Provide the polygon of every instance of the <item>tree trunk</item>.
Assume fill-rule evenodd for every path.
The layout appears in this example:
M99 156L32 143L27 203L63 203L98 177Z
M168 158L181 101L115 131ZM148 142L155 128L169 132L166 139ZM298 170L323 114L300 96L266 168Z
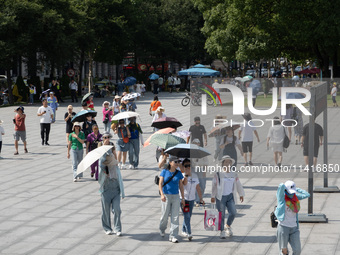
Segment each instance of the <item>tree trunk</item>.
M78 82L81 89L81 87L82 81L83 67L84 63L85 53L83 49L81 52L79 63L79 78ZM81 90L80 88L80 92Z
M340 68L338 64L338 49L337 49L334 54L332 59L333 63L333 78L335 78L340 77Z
M11 67L10 69L9 64L6 69L7 77L7 84L9 99L9 104L12 105L14 103L12 91L12 84L11 73L10 75Z
M93 67L93 53L91 53L93 52L89 53L89 68L88 83L88 87L89 91L87 92L91 92L91 91L93 87L93 73L92 75Z

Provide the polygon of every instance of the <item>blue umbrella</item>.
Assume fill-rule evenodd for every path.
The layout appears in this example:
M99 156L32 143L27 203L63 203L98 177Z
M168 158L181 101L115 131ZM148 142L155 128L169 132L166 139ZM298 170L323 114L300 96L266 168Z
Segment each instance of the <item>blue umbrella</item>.
M165 149L165 153L176 156L180 158L202 158L206 156L210 155L210 154L205 148L198 146L194 144L178 144L166 150Z
M158 75L154 73L152 73L149 77L150 80L155 80L159 78L159 75Z
M287 93L286 98L289 99L300 99L305 98L305 95L301 93Z
M206 68L198 68L192 67L194 68L191 68L178 72L179 75L198 76L216 76L220 74L220 72L212 69Z
M253 80L249 85L250 88L252 88L252 91L253 95L257 95L260 90L261 90L262 86L261 82L258 80Z
M198 65L193 66L193 68L207 68L205 66L201 64L196 64Z
M78 113L72 118L71 122L84 122L86 121L86 117L89 116L95 117L97 116L97 112L96 111L88 110L83 110Z
M129 77L127 77L123 82L124 85L129 86L136 84L137 81L136 78L135 78L131 76Z

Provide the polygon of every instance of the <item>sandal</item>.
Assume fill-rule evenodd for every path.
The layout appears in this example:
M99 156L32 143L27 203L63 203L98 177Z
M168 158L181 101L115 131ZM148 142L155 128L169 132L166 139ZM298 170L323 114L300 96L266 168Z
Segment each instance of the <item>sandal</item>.
M25 153L29 153L28 152L27 148L24 149Z
M16 152L15 151L14 155L18 155L20 153Z

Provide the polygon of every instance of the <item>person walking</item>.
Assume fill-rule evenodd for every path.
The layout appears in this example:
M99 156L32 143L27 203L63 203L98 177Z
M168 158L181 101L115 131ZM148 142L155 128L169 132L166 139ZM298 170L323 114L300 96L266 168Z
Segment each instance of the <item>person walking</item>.
M49 145L48 140L49 142L49 136L50 132L51 122L53 118L53 112L52 108L48 106L46 98L43 98L42 105L38 110L36 115L40 117L41 139L42 139L42 145Z
M183 177L182 172L176 169L179 167L179 159L174 156L169 156L169 164L167 169L163 169L160 174L159 185L159 191L161 196L162 206L162 214L159 227L161 237L165 237L165 231L167 227L168 223L168 218L171 213L171 224L170 228L169 241L173 243L179 243L177 238L179 227L179 211L180 203L184 207L185 205L184 192L183 181L182 183ZM181 203L180 201L179 190L182 198Z
M121 97L117 95L116 95L113 102L113 107L114 115L118 114L120 111L120 101Z
M85 139L87 139L87 137L92 131L93 133L92 127L93 125L97 125L97 123L93 118L91 115L87 115L86 117L86 121L84 123L83 121L82 130L83 131L85 135Z
M66 123L66 141L68 145L68 142L70 133L72 133L72 131L73 125L71 121L72 119L76 114L77 113L73 112L73 107L72 105L68 105L67 110L69 110L65 113L64 118L64 119Z
M78 89L78 85L72 77L70 84L69 82L69 87L71 92L71 96L72 102L78 102L77 93Z
M238 134L238 137L242 144L243 155L245 162L245 166L252 165L253 165L252 160L253 139L253 133L254 133L256 137L258 142L260 142L259 136L257 131L253 124L252 119L250 113L246 113L243 115L244 121L245 119L244 124L243 126L242 124ZM248 161L248 152L249 154L249 164Z
M94 107L93 96L91 95L86 102L87 106L89 110L95 111Z
M34 103L34 96L36 93L36 89L34 85L32 84L30 84L29 87L30 100L29 104L33 105Z
M56 112L58 109L58 102L56 97L55 96L53 91L52 91L48 94L50 95L47 99L48 106L52 107L53 113L52 123L54 123L56 118Z
M232 127L227 127L226 130L226 135L223 136L221 140L220 147L222 151L223 149L222 155L229 155L235 161L233 165L235 168L236 170L237 162L237 153L236 146L239 150L242 157L243 156L243 152L240 140L234 135L234 128ZM221 160L222 157L218 159Z
M18 141L21 139L24 145L24 149L25 153L28 153L26 139L26 130L25 123L26 115L24 112L24 108L22 105L15 110L16 114L14 118L15 130L14 137L15 141L14 146L15 144L15 151L14 155L18 155L19 154L18 149Z
M289 254L288 249L288 242L291 246L294 255L298 255L301 254L301 246L299 224L298 217L298 213L300 210L300 200L310 197L310 194L306 191L296 187L296 185L293 181L289 180L279 185L276 196L277 198L277 206L274 213L277 218L278 222L277 231L277 238L279 246L279 254Z
M191 222L190 224L193 209L195 201L195 197L196 191L199 195L199 197L200 203L204 205L205 203L203 199L203 195L202 195L199 183L199 180L196 174L191 171L191 163L189 159L184 159L182 163L183 169L184 167L184 171L183 176L184 174L183 185L184 193L185 205L182 209L184 219L182 229L182 236L187 237L190 242L193 238L191 228ZM180 197L181 199L184 197Z
M169 92L172 93L173 88L174 90L175 84L175 79L172 75L168 77L168 84Z
M161 76L159 76L158 81L159 88L159 92L161 92L163 88L164 80L165 79Z
M220 231L221 229L220 238L225 240L226 234L231 237L233 234L231 227L232 224L236 215L236 210L234 193L236 196L236 190L240 197L241 204L244 199L244 190L240 181L238 177L237 173L230 171L230 169L234 163L234 159L233 159L228 155L222 156L221 165L224 171L220 172L216 172L213 178L212 185L211 203L216 203L217 210L222 213L220 224ZM228 217L227 221L226 226L224 226L225 214L226 208L228 211ZM226 231L224 231L224 227L226 227Z
M179 93L181 83L181 79L179 77L175 77L174 79L174 83L176 90L177 93Z
M2 157L1 158L2 143L2 136L5 135L5 131L3 127L2 126L3 122L4 121L0 120L0 160Z
M200 146L203 147L203 135L204 137L204 146L207 146L207 136L206 131L204 126L200 124L200 117L196 116L194 119L195 124L190 127L189 129L190 135L187 139L187 142L188 144L191 138L191 143L195 138L199 139L200 143L199 147Z
M282 154L283 150L283 143L286 131L284 126L282 126L279 117L274 117L273 126L270 127L268 132L267 139L267 147L268 149L270 145L271 146L274 154L274 160L275 164L279 167L281 167L283 158Z
M296 145L300 144L303 133L303 123L302 112L299 108L295 106L293 109L292 119L296 121L297 122L294 128L295 143Z
M161 118L165 118L166 116L165 112L164 114L165 109L163 107L159 106L156 111L153 117L152 123ZM158 131L159 129L157 128L153 128L154 131Z
M99 192L101 193L102 213L102 226L105 232L105 234L110 235L115 234L120 237L122 234L121 213L120 200L125 197L123 181L121 173L119 168L117 165L117 157L115 151L110 150L102 156L99 160L99 165L100 169L99 173L98 182L100 186ZM111 134L106 132L103 136L105 138L102 145L110 145L110 140ZM110 215L112 210L114 217L114 227L112 228Z
M337 85L334 81L333 85L330 95L331 95L333 103L333 107L338 107L338 105L336 100L337 92Z
M284 126L287 127L288 133L287 135L290 141L291 141L292 131L292 127L294 123L292 120L293 114L293 105L291 104L287 104L286 107L286 115L282 115L281 117L281 121Z
M123 169L126 167L125 163L126 161L127 153L129 150L129 144L130 146L129 140L131 137L131 135L129 129L125 126L125 122L123 118L118 121L118 125L114 131L114 133L118 135L117 146L116 146L118 153L118 159L119 165L118 163L119 168Z
M150 116L154 116L156 111L158 108L158 107L162 106L161 102L159 101L158 96L155 96L153 101L152 101L150 105L149 112Z
M111 121L113 114L113 107L110 107L110 102L106 101L105 100L102 106L103 106L102 113L103 111L103 117L104 131L106 132L110 132L111 125Z
M323 129L319 124L315 123L314 126L314 150L313 165L316 166L318 157L319 147L323 145ZM303 135L301 141L301 146L303 149L303 154L306 166L308 166L309 162L308 163L309 157L309 123L308 123L304 126L303 131Z
M102 141L102 136L99 131L97 124L93 124L92 127L93 132L88 135L86 139L86 154L87 154L91 151L97 148L99 143ZM97 181L98 179L98 160L91 165L91 177L94 177L94 174Z
M82 161L83 157L83 145L86 139L85 140L85 135L81 130L81 124L78 122L74 122L73 127L73 131L69 136L68 148L67 155L68 160L72 154L72 160L73 178L73 182L75 182L82 177L83 177L83 173L81 173L77 175L77 170L78 164Z
M143 132L139 124L136 123L136 117L131 117L133 118L129 118L129 123L127 126L131 135L131 136L129 140L129 162L130 164L129 169L137 169L139 164L140 143L140 137L143 145L142 132L143 134Z

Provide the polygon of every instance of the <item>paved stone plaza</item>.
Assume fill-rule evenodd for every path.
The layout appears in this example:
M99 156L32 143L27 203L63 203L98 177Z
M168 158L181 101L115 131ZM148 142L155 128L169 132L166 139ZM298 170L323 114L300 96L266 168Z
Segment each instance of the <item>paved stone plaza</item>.
M219 238L219 233L205 231L203 227L204 210L195 208L192 216L193 242L183 238L179 239L180 243L175 244L168 242L168 236L160 237L158 227L161 214L161 205L157 187L154 183L154 177L158 172L155 157L155 146L151 145L141 149L139 170L122 170L126 197L121 203L123 236L106 236L101 225L101 204L98 184L87 171L81 181L72 183L71 159L67 159L64 115L69 99L58 108L56 123L52 125L50 137L50 146L41 146L39 118L36 114L39 104L32 106L25 106L28 154L24 154L23 145L19 141L19 155L14 156L13 126L12 121L15 107L0 108L0 117L3 121L6 134L3 138L3 144L0 162L0 254L40 254L44 255L61 254L169 254L278 254L278 245L276 241L276 229L271 228L269 216L276 203L276 191L278 184L292 178L299 187L307 190L307 172L260 174L240 173L240 179L245 189L245 202L237 204L238 213L233 225L234 236L223 240ZM314 213L325 213L329 223L300 223L302 249L302 254L340 255L340 193L326 194L314 194ZM183 123L182 130L187 130L194 120L188 107L181 107L181 101L185 93L160 93L159 98L166 110L167 116L174 116ZM329 164L339 164L340 135L339 137L340 113L339 108L328 108ZM272 152L265 149L268 125L259 129L260 143L255 142L253 162L257 165L273 163ZM148 92L137 104L141 119L137 121L142 125L145 140L151 133L151 118L148 114L149 105L153 96ZM291 144L283 159L283 164L304 165L301 146ZM104 99L95 99L95 109L99 112L97 120L103 132L101 105ZM329 185L340 186L339 174L330 174ZM210 205L211 179L208 179L205 200ZM315 185L322 185L322 174L315 174ZM307 199L301 202L301 213L307 213ZM213 138L208 140L208 146L211 150L215 143ZM208 107L208 111L213 114L218 107ZM81 108L79 103L73 105L77 113ZM244 164L243 158L239 155L238 162L240 166ZM320 146L319 162L324 155ZM226 111L231 111L231 106L225 106ZM180 225L184 219L180 213ZM321 116L316 121L322 123ZM205 127L210 130L210 126Z

